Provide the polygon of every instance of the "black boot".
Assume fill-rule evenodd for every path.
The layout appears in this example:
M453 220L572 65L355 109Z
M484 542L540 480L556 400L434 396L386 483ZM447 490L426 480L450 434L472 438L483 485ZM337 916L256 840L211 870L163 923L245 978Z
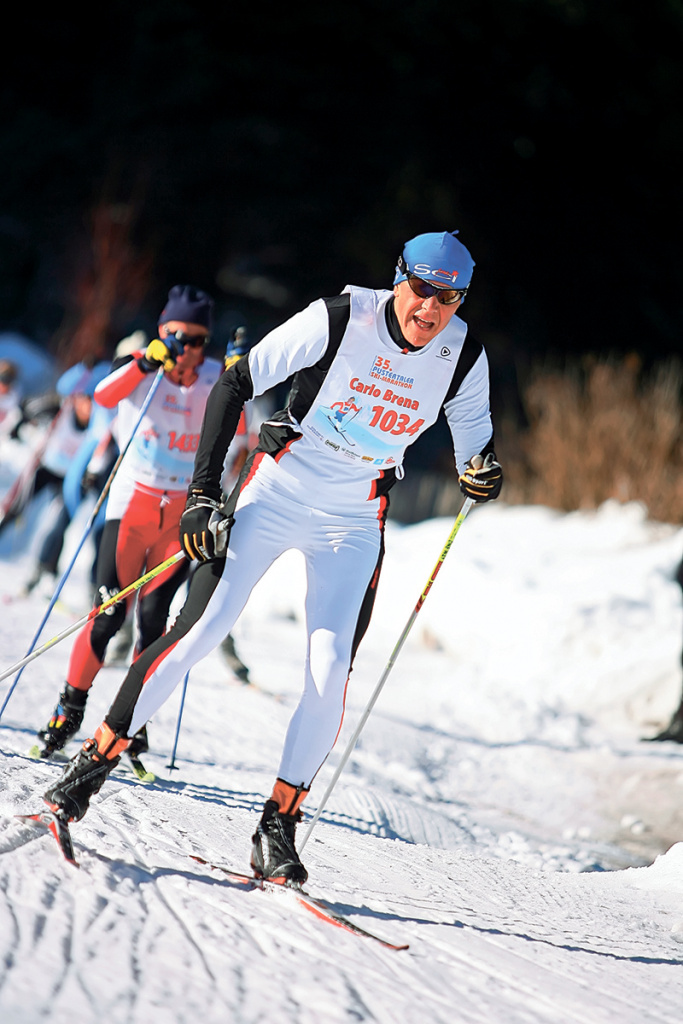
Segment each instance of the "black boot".
M301 811L291 815L279 812L277 801L269 800L265 803L263 814L252 840L251 866L256 876L300 886L305 883L308 873L301 862L295 847L295 829L302 816Z
M664 730L649 739L654 742L661 741L671 741L683 744L683 702L672 717L671 720Z
M42 755L48 757L54 752L62 749L81 727L88 695L88 691L79 690L66 683L64 689L60 695L58 703L45 729L38 732L38 737L44 745Z
M79 752L67 765L60 780L46 791L42 797L52 810L62 810L69 821L79 821L85 814L89 806L90 798L99 791L111 771L120 762L120 753L127 745L128 741L109 732L103 745L102 731L98 729L98 739L88 739Z
M134 734L127 751L128 755L135 757L147 752L149 749L149 744L146 724Z

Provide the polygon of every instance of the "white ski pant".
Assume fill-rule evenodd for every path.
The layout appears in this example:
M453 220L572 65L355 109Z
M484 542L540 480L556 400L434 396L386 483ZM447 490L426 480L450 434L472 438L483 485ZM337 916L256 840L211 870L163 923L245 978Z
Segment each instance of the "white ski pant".
M308 788L333 746L342 722L346 687L356 646L369 620L371 605L363 600L376 583L383 546L383 519L368 512L358 517L338 516L306 507L263 486L254 488L258 497L250 501L251 484L244 491L237 506L224 567L207 599L193 600L193 588L207 566L200 566L191 582L187 602L174 627L148 649L143 656L148 667L134 707L128 735L134 735L162 705L188 671L219 644L234 625L253 588L276 559L288 549L298 549L304 554L307 580L305 604L307 639L303 693L287 729L278 776L292 785ZM126 689L126 679L118 696ZM188 629L188 616L194 619Z

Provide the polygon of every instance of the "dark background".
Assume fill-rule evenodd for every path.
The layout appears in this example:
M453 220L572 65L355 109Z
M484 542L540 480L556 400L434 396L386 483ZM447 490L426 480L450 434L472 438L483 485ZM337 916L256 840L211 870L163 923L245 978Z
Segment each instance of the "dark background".
M19 12L4 49L0 192L0 330L19 329L69 362L89 347L105 354L134 326L152 328L170 284L189 281L211 291L218 305L218 343L240 322L248 324L252 341L313 298L338 292L346 283L388 287L402 242L418 232L459 228L478 265L463 316L487 346L502 399L509 400L518 374L533 361L588 352L639 352L647 360L680 353L683 335L681 154L683 149L683 5L680 0L651 0L646 6L617 0L366 0L362 3L224 5L153 0L136 4L116 1L76 15L53 6L51 13Z

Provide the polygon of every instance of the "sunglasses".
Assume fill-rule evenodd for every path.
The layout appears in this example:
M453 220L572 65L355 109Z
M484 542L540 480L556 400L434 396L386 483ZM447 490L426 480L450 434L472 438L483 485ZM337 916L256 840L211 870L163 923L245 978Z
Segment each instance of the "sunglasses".
M209 334L189 335L182 331L177 331L173 336L177 342L184 346L186 345L195 348L203 347L209 340Z
M407 281L412 291L419 297L423 299L428 299L436 295L438 303L445 305L450 305L463 300L467 293L468 288L458 289L444 288L435 286L408 272L407 275Z

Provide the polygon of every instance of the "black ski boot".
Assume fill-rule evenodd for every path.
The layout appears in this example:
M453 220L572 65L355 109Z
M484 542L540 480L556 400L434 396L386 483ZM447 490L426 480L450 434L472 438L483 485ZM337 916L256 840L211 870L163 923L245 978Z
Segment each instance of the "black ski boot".
M648 739L653 742L664 741L672 741L683 745L683 704L681 704L664 730L654 736Z
M63 748L66 744L78 731L82 723L88 695L88 691L79 690L66 683L46 728L36 733L43 746L40 753L41 757L49 758L51 754Z
M69 821L80 821L89 807L90 798L99 791L109 774L120 761L120 755L129 743L128 739L118 736L105 726L97 730L95 738L86 740L81 750L67 765L60 780L43 794L43 799L53 811L61 811Z
M125 752L130 767L138 781L145 783L150 783L155 781L155 776L153 772L148 772L140 758L140 755L146 753L149 749L149 744L146 724L138 730L132 738L128 747Z
M292 815L281 813L275 800L268 800L265 804L263 814L252 840L251 866L256 876L300 887L305 883L308 874L299 857L295 847L295 829L302 816L301 810Z
M130 757L137 757L141 754L146 753L149 749L149 744L146 724L135 733L126 752Z

